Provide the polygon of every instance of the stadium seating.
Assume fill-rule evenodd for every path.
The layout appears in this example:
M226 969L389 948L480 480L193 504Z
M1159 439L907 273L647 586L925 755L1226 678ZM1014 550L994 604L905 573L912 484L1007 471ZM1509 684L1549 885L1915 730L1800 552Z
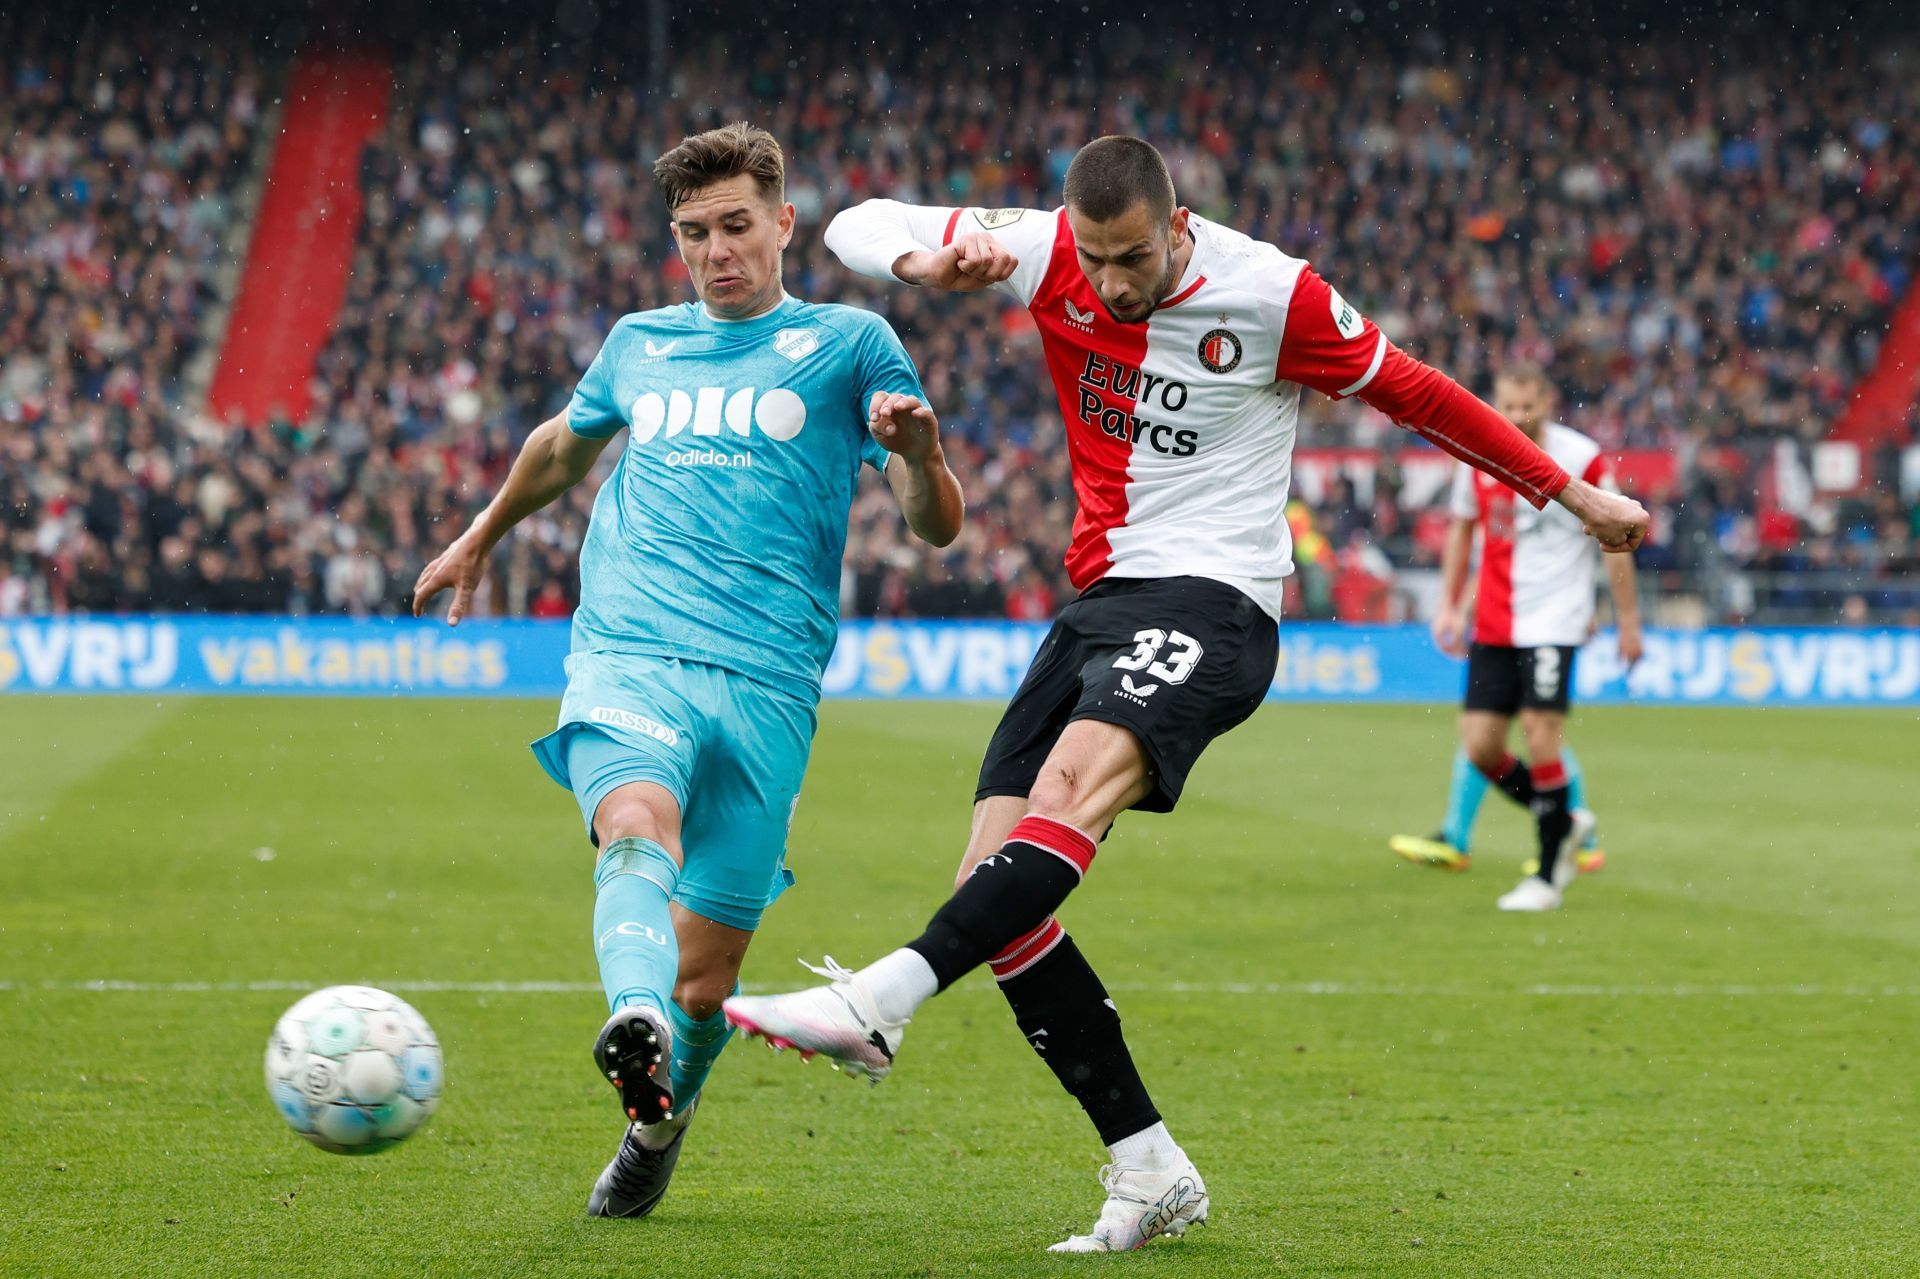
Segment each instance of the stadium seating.
M1164 147L1185 203L1313 261L1402 344L1480 388L1503 358L1544 361L1566 393L1568 420L1613 449L1677 457L1672 482L1642 494L1657 517L1644 565L1716 617L1814 621L1919 618L1920 466L1903 498L1893 480L1900 450L1920 441L1920 420L1897 424L1868 447L1859 495L1808 503L1799 483L1908 290L1920 224L1920 88L1859 49L1816 83L1740 42L1664 36L1594 72L1538 51L1508 60L1419 41L1281 65L1246 48L1116 52L1111 74L986 76L927 44L926 65L859 70L824 36L795 35L787 50L744 60L718 42L677 49L668 92L652 93L592 47L531 37L477 51L420 44L396 56L394 106L359 165L364 213L343 304L313 371L311 414L234 426L204 416L193 379L247 181L265 158L247 142L266 74L236 42L143 77L123 45L9 49L0 223L9 250L0 269L0 537L0 612L151 609L397 613L419 567L490 494L527 430L556 411L617 315L689 296L646 165L684 132L744 115L785 139L800 227L787 261L796 291L887 312L918 359L973 506L970 527L945 555L923 555L876 492L855 505L842 601L849 614L1041 616L1072 592L1059 569L1072 514L1063 435L1024 314L986 301L920 295L848 276L819 244L832 211L876 193L935 203L1052 205L1074 144L1096 131L1138 131ZM1297 511L1303 566L1290 605L1302 615L1386 616L1408 608L1385 567L1433 564L1434 514L1408 499L1389 456L1362 501L1348 487ZM564 615L591 493L579 490L525 525L500 556L483 609ZM1369 409L1307 397L1301 446L1399 449L1404 438ZM1022 24L1011 20L974 53L979 67L1016 63Z

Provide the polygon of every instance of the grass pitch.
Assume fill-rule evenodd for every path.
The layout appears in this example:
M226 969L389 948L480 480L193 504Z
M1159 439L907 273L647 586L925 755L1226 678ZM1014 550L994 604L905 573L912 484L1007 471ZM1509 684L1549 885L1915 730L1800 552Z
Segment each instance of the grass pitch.
M1063 917L1111 985L1155 1098L1211 1184L1213 1226L1130 1258L1050 1258L1041 1249L1093 1220L1102 1151L980 974L925 1009L892 1080L877 1090L738 1042L720 1062L667 1202L643 1223L587 1221L584 1197L619 1135L616 1103L587 1058L602 1015L588 939L591 858L570 799L540 774L523 745L551 722L544 702L64 699L0 701L0 1275L1030 1276L1094 1270L1172 1275L1911 1275L1920 1194L1914 1153L1920 1050L1920 804L1913 713L1590 710L1573 727L1613 863L1547 917L1496 914L1529 842L1520 813L1490 797L1473 872L1451 877L1398 863L1385 836L1435 825L1452 747L1446 709L1269 706L1205 758L1177 815L1125 818ZM795 955L863 963L913 934L942 896L965 836L973 770L996 707L829 704L793 834L798 887L772 912L745 973L761 989L807 981ZM295 989L352 980L400 989L441 1034L449 1088L436 1120L405 1147L368 1160L311 1150L281 1124L260 1082L264 1039Z

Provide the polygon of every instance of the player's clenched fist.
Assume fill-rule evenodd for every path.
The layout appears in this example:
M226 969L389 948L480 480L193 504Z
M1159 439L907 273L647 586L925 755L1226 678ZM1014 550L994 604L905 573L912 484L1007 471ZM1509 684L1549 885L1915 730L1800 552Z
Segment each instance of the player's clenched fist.
M1597 540L1604 551L1612 553L1632 552L1640 546L1648 530L1650 515L1637 500L1575 479L1558 498L1566 508L1581 519L1586 532Z
M923 461L936 449L938 441L938 421L933 411L914 396L896 393L876 392L869 403L869 429L876 441L884 448L913 462Z
M989 234L974 232L957 236L951 243L938 250L923 250L903 255L895 264L895 274L907 283L959 292L977 291L1008 279L1019 264L1017 258Z

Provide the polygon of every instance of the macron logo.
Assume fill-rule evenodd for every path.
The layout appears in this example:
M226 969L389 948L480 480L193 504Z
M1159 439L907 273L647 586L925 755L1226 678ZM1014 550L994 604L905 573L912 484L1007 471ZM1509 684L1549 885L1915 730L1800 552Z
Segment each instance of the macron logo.
M1069 299L1063 299L1067 324L1089 333L1093 331L1095 316L1094 310L1082 311Z

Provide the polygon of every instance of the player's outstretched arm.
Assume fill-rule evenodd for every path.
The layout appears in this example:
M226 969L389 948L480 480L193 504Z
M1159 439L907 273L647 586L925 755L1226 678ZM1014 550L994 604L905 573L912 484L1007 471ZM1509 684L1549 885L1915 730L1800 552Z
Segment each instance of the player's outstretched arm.
M1636 501L1574 478L1524 434L1492 408L1445 375L1394 346L1377 327L1349 305L1309 267L1300 271L1290 295L1282 330L1278 376L1340 398L1355 396L1478 470L1496 478L1538 508L1555 499L1582 520L1585 529L1610 553L1636 549L1647 532L1648 514Z
M874 278L897 279L916 286L959 292L979 291L1011 279L1019 265L1018 257L986 230L966 230L954 235L960 210L917 206L877 198L841 212L830 223L825 234L825 244L849 269Z
M420 617L431 600L444 589L454 592L446 620L456 626L469 610L472 597L492 550L511 528L585 478L610 438L586 438L569 429L564 413L544 422L529 436L498 493L464 533L423 569L414 587L413 614Z
M1479 470L1495 477L1537 507L1556 500L1575 515L1606 552L1629 552L1639 546L1647 530L1649 515L1637 501L1571 476L1531 440L1495 410L1441 372L1418 361L1381 338L1383 355L1377 371L1357 397Z
M875 392L870 403L869 429L876 441L891 453L885 474L910 529L923 540L937 547L947 546L957 537L964 520L964 499L960 484L945 462L938 435L938 420L930 407L911 395Z

